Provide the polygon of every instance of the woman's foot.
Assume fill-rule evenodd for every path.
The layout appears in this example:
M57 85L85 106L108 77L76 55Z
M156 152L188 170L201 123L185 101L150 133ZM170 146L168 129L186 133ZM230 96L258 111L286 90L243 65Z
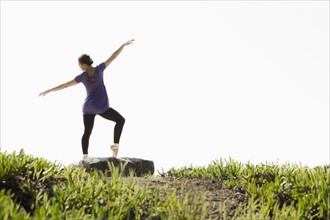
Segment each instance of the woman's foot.
M119 144L115 144L111 145L110 149L111 149L113 153L113 157L117 158L118 153L119 149Z
M90 164L99 162L100 160L96 158L90 157L84 157L83 161L84 161Z

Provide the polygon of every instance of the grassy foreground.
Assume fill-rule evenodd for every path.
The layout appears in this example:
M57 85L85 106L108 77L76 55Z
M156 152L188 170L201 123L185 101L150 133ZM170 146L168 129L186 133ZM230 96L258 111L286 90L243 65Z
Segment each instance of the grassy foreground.
M110 166L111 172L111 177L104 173L95 171L90 173L81 168L67 167L62 168L60 164L54 164L46 160L28 155L22 152L9 154L0 152L0 219L330 219L330 165L310 168L295 164L277 165L264 165L242 164L231 159L227 161L219 160L213 161L208 167L185 167L177 169L173 168L166 173L160 173L158 177L152 176L137 178L133 174L129 177L123 177L119 169ZM240 199L232 200L235 196Z

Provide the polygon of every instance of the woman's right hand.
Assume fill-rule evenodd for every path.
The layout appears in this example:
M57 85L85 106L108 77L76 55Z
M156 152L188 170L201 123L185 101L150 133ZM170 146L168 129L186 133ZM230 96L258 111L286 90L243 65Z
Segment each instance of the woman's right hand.
M127 46L131 44L136 40L132 39L128 41L123 44L125 46Z

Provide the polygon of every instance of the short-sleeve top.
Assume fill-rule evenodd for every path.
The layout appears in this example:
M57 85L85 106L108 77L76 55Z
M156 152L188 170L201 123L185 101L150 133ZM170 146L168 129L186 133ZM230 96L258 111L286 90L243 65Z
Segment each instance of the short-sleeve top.
M108 110L110 107L107 93L103 78L103 73L105 69L105 63L101 63L95 67L95 71L93 75L89 76L87 72L85 71L74 78L74 80L78 83L82 82L86 89L86 98L83 105L83 111L82 109L83 114L99 114L104 112Z

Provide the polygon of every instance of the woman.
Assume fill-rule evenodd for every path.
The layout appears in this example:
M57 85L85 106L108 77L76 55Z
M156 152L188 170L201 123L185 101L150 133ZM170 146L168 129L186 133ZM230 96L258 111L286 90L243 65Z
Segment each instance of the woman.
M70 81L53 88L40 93L39 96L44 96L50 92L58 91L68 87L76 85L81 82L84 84L87 94L83 107L83 111L84 133L81 142L82 143L83 159L88 162L97 162L97 159L88 156L89 139L93 128L95 116L99 115L104 118L115 122L116 124L114 128L114 144L110 148L113 153L113 157L117 157L119 148L119 144L120 138L125 121L125 120L117 111L110 107L106 90L103 79L103 72L121 52L124 48L126 46L130 45L135 40L131 39L123 44L104 62L94 67L92 66L93 60L86 54L81 55L78 59L78 63L80 68L83 72Z

